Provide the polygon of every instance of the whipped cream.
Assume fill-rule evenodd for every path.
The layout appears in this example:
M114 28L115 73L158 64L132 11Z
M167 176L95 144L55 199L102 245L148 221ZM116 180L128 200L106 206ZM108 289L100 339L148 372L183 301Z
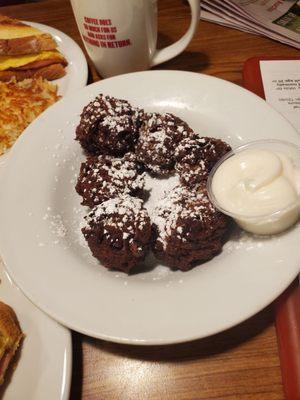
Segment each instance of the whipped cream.
M300 169L294 165L292 159L282 152L263 149L247 149L241 151L225 160L216 170L212 179L211 188L214 197L219 205L224 211L234 215L237 223L247 231L259 234L272 234L284 231L296 222L300 213L299 201L300 191Z

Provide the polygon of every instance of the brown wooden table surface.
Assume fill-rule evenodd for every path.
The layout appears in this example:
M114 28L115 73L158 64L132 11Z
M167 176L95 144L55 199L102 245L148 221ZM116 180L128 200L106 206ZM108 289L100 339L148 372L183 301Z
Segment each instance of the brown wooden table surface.
M284 399L279 362L276 337L273 321L272 305L252 318L230 330L202 340L173 346L137 347L109 343L73 333L73 373L70 399L133 400L145 399L156 400L192 400L209 399L274 400ZM242 85L242 69L244 61L250 57L260 55L271 55L290 56L299 55L297 50L268 39L252 35L206 22L201 22L196 36L186 51L175 59L158 67L162 69L179 69L210 74ZM47 0L33 3L1 7L0 13L26 20L44 23L63 31L74 39L83 48L69 2L65 0ZM178 39L187 29L189 21L189 9L182 0L160 0L159 5L159 45L164 46ZM89 61L90 70L89 83L100 79Z

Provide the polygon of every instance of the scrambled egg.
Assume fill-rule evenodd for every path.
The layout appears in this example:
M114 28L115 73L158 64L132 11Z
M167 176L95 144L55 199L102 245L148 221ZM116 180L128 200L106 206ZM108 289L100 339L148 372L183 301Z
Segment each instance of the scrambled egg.
M57 62L63 62L65 59L63 55L58 51L55 50L51 51L43 51L37 54L22 55L12 56L0 56L0 72L11 68L16 68L38 61L50 60L54 60Z

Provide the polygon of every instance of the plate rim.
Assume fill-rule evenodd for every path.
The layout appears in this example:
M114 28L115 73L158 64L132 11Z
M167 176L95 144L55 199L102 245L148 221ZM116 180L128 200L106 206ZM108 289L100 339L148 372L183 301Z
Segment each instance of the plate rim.
M15 282L12 278L7 269L4 261L0 257L0 268L1 274L5 276L5 281L6 287L14 287L13 290L19 291L20 295L22 298L22 303L25 299L25 304L30 304L30 309L35 309L35 310L53 323L53 327L55 330L57 326L61 332L61 337L63 341L64 353L65 354L64 361L63 375L60 380L60 390L61 395L59 400L68 400L70 395L71 386L72 378L73 356L72 345L72 338L71 331L65 326L61 324L46 313L39 307L38 308ZM2 301L8 304L5 298L1 297ZM7 399L4 391L3 400ZM13 307L17 314L18 314L18 310L14 307ZM22 356L18 362L19 364L21 361ZM10 293L11 289L9 288L8 290ZM29 336L27 332L25 336ZM20 319L20 323L22 323Z

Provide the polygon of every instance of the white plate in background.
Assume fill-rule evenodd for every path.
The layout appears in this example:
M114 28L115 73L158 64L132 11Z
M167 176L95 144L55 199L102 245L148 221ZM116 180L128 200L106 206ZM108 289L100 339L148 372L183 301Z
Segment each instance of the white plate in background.
M66 75L59 79L50 82L54 84L58 85L58 93L63 97L70 94L74 91L83 87L86 86L88 78L88 68L85 56L79 45L74 40L64 33L47 25L27 21L23 22L52 35L58 44L58 48L66 58L68 62L68 66L66 68ZM4 163L8 159L9 150L0 157L0 174Z
M50 318L31 303L17 287L13 284L4 270L4 267L0 259L0 300L12 307L16 313L22 329L25 335L21 348L21 351L17 353L17 368L10 374L7 375L12 377L8 383L6 379L4 384L0 389L0 395L4 393L2 400L30 399L31 400L68 400L69 398L72 364L72 358L71 335L69 331Z
M249 92L231 83L205 75L175 71L150 71L119 76L101 81L82 89L76 96L63 99L48 110L29 126L13 148L2 178L0 205L0 248L9 272L24 293L39 307L54 318L70 328L97 338L132 344L166 344L196 339L222 331L246 319L262 309L279 295L298 274L300 263L299 241L300 225L276 237L256 238L247 234L235 236L225 245L222 253L210 261L187 272L172 271L158 263L154 269L130 276L120 272L105 270L91 255L82 238L80 227L84 210L74 188L83 154L79 145L74 139L76 126L83 107L100 92L129 100L135 106L143 107L148 110L172 112L185 120L200 134L224 139L234 146L258 139L284 139L300 145L300 137L289 123L261 99Z

